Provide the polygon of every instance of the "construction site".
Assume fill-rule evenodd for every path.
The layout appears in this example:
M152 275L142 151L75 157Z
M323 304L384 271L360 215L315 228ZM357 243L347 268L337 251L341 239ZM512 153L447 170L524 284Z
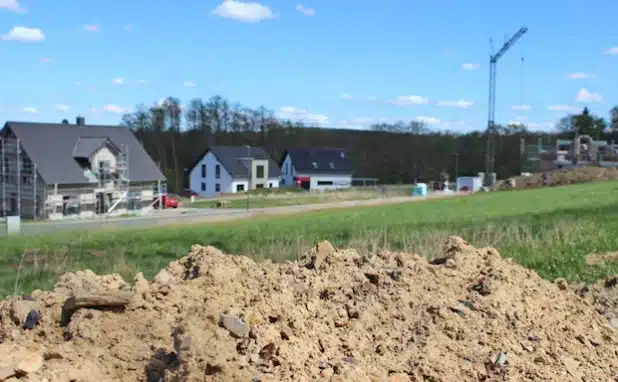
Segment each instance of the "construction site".
M524 172L545 172L560 169L565 169L575 167L589 166L610 167L618 167L618 143L592 139L589 135L577 135L573 140L556 140L554 144L550 145L543 145L542 138L538 138L537 142L525 144L523 151L523 163L522 168Z
M41 175L41 171L24 148L20 139L9 133L0 138L0 218L17 216L25 220L57 220L69 218L92 218L123 215L127 214L136 215L152 211L158 203L159 198L165 194L166 185L164 181L150 182L132 182L130 172L130 153L128 145L116 146L106 137L78 137L73 146L72 158L83 172L85 182L81 184L50 183Z

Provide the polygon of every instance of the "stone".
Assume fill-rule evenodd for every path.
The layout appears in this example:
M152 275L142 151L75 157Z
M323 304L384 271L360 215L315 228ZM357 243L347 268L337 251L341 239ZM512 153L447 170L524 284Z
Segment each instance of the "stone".
M315 246L312 250L312 265L315 270L319 270L319 269L328 256L332 255L336 250L330 242L326 241L322 241Z
M17 374L26 375L33 373L43 367L44 360L42 354L32 352L28 354L18 362L16 368L15 366L15 371Z
M0 381L3 381L15 375L15 372L13 367L11 366L0 366Z
M229 331L231 335L237 338L241 338L245 337L249 335L251 329L249 325L245 323L240 319L236 317L231 315L221 314L220 319L220 323L223 327Z
M154 280L156 284L166 285L170 283L172 279L172 277L169 272L165 269L163 269L155 276Z
M610 324L613 328L618 329L618 318L614 318L610 320Z

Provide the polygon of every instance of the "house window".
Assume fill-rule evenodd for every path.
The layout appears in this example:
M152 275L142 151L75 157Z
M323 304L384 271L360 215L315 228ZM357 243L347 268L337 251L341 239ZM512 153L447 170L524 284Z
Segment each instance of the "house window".
M202 164L201 167L201 176L202 178L206 178L206 164Z
M256 189L260 189L264 188L264 184L259 183L261 184L256 184Z
M201 191L204 192L206 191L206 184L207 183L203 182L201 184Z
M243 192L245 189L245 185L243 184L237 184L236 187L236 192Z
M256 167L256 177L261 179L264 178L264 167L263 165L259 165L257 166Z
M320 186L326 186L333 185L333 182L331 181L317 181L317 185Z
M271 183L269 183L269 188L273 188L273 184Z
M220 192L220 185L221 184L217 183L215 185L215 190L216 192Z
M216 179L220 179L221 171L220 165L218 163L215 167L215 177Z

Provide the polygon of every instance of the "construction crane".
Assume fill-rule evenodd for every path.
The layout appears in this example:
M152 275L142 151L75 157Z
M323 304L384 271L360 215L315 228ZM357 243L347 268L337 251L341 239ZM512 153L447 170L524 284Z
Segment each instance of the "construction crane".
M528 27L522 27L507 41L504 44L500 50L494 54L490 54L489 67L489 94L488 119L485 167L485 185L490 186L492 182L491 174L495 171L494 165L495 165L494 139L496 134L495 121L496 95L496 69L498 60L528 31Z

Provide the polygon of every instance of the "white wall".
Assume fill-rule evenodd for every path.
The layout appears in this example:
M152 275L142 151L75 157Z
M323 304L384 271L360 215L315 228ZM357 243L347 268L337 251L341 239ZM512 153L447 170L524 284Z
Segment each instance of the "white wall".
M231 175L228 172L219 162L216 157L212 152L208 152L197 164L191 171L189 177L191 190L195 191L202 197L212 197L217 195L216 188L217 182L220 186L220 193L226 193L235 192L235 185L233 188ZM220 179L215 179L215 169L216 165L220 165ZM202 178L202 174L201 170L204 163L206 166L206 178ZM206 190L202 191L201 184L205 182Z
M299 173L295 176L302 177L310 177L310 190L318 190L316 191L326 190L345 189L351 187L352 175L350 174L321 174ZM331 183L329 184L318 184L322 182Z
M104 146L95 153L92 157L91 161L93 170L97 171L99 167L99 161L108 161L111 168L115 168L117 163L117 158L108 148Z

